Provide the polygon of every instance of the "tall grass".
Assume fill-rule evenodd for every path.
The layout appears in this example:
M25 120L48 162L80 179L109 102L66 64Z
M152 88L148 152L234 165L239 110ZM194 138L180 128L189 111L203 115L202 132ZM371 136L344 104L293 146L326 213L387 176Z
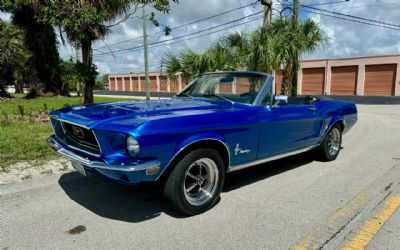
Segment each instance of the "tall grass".
M36 112L47 112L55 109L59 109L67 105L79 105L79 98L51 97L53 98L40 98L31 100L27 100L20 98L16 98L12 100L0 101L0 171L5 171L9 168L11 164L22 161L44 161L58 157L45 143L45 139L53 133L53 131L49 123L35 120L32 113ZM103 98L95 98L95 102L108 102L126 100L135 100L131 99Z

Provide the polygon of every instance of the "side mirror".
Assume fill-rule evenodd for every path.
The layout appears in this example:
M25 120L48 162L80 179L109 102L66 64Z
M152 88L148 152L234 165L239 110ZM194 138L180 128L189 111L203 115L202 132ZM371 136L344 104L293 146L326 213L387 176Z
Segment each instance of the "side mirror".
M274 100L273 107L276 107L286 105L288 104L288 96L280 95L276 96L275 95Z

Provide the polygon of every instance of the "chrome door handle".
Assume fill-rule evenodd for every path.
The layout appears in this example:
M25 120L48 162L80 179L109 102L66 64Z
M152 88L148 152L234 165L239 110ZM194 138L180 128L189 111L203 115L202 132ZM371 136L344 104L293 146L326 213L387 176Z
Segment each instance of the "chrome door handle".
M311 111L315 112L316 110L316 108L314 107L308 108L309 111Z

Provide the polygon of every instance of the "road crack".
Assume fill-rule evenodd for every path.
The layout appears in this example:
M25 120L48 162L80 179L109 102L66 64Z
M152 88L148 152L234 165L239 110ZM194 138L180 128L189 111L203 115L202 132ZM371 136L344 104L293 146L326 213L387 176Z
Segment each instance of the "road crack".
M320 250L322 249L332 240L343 231L346 227L348 225L362 212L360 211L359 211L353 216L340 228L333 234L318 248L316 249Z

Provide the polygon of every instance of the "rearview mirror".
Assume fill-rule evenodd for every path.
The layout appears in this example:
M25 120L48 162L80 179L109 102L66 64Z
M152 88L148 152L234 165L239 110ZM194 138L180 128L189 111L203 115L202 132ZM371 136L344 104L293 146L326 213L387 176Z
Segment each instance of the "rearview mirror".
M234 82L234 77L228 77L230 76L226 77L225 77L220 80L220 83L230 83Z

